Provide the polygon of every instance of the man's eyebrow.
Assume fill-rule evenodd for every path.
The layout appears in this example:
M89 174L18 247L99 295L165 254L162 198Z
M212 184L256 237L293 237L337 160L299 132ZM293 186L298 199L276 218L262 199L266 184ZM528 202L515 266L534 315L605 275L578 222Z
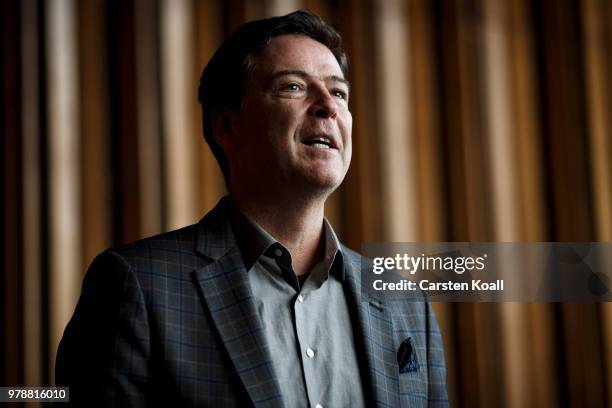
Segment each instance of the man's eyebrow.
M310 77L310 75L304 71L298 70L282 70L272 75L272 81L278 77L288 75L294 75L306 78ZM342 77L335 75L331 75L324 78L324 80L331 80L337 82L343 83L350 88L350 84L348 80Z

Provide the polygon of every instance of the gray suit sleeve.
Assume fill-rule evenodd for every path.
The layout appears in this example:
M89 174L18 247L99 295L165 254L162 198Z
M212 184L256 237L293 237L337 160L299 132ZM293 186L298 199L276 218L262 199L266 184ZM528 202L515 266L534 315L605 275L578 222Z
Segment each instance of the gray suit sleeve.
M56 364L56 385L70 387L70 401L72 406L142 406L149 405L147 399L150 382L150 356L151 352L149 323L142 290L129 265L121 256L109 250L96 258L90 267L84 280L81 295L73 316L66 328L58 349Z

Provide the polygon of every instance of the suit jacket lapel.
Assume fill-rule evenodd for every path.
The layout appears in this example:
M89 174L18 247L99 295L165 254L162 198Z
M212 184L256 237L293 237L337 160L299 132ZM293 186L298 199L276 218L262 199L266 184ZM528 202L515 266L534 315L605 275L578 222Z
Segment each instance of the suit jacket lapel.
M393 328L392 321L382 302L362 296L360 262L349 255L345 264L345 292L352 307L354 331L358 349L363 351L359 355L363 356L362 363L366 369L362 379L369 406L395 407L399 406L399 371L393 337Z
M282 398L265 336L263 325L256 309L246 270L239 248L236 244L222 201L201 223L197 250L205 255L214 259L210 264L195 271L195 280L201 289L204 301L239 377L254 405L283 407Z

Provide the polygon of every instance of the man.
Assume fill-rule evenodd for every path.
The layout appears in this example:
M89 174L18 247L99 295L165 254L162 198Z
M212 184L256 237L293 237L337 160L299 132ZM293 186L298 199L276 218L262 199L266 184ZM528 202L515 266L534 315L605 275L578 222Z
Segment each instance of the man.
M399 303L370 298L361 293L359 255L340 244L324 216L324 202L343 180L350 162L352 118L348 108L347 62L338 34L317 17L305 12L297 12L284 16L244 24L223 43L203 72L200 88L205 136L224 172L229 194L198 224L111 250L97 256L86 276L78 306L60 344L57 361L57 384L70 386L70 396L73 403L135 406L140 405L334 407L446 405L444 358L438 326L428 302Z

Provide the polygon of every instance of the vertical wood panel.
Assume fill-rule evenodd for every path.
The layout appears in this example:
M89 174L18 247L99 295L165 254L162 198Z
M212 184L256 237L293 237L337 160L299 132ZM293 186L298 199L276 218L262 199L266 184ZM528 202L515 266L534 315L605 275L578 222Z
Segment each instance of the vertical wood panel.
M139 167L138 189L142 204L139 209L140 231L141 236L148 236L160 233L162 229L163 200L162 195L162 158L161 147L162 121L160 79L159 38L159 26L158 1L136 0L135 5L135 37L136 105L135 110L137 114L138 163Z
M410 89L406 79L409 72L407 58L408 47L404 2L400 0L392 1L375 1L375 43L374 47L377 51L376 60L380 66L376 80L381 113L377 135L381 151L381 179L383 214L383 225L386 240L410 242L416 241L419 228L417 213L418 200L416 187L414 141L410 131L411 119L411 107L408 95Z
M479 240L486 240L492 236L491 207L490 203L492 195L489 189L490 182L488 173L484 170L488 168L487 157L488 142L485 136L484 121L485 110L484 105L483 60L482 49L484 44L482 34L483 17L482 3L477 0L470 1L459 1L454 4L457 21L457 29L454 45L458 48L457 60L459 94L458 99L451 102L458 104L458 127L456 136L460 137L461 149L449 152L451 161L456 154L462 156L463 168L458 177L464 175L465 179L456 185L464 188L466 197L464 220L461 215L452 221L457 222L465 222L466 234L460 239Z
M191 116L193 112L192 104L197 103L194 92L198 85L191 83L193 62L192 53L192 26L190 16L193 10L191 2L187 0L174 1L170 0L161 0L161 25L162 79L164 131L164 169L166 184L167 213L165 229L173 229L190 224L199 216L196 185L196 152L201 139L193 127L194 120Z
M548 220L545 213L546 200L544 195L542 137L540 133L541 123L541 113L539 107L540 95L538 91L535 42L534 38L533 17L530 11L532 1L526 0L519 0L511 3L511 23L512 29L511 44L513 59L511 66L514 87L511 90L513 94L513 118L517 143L517 152L521 164L517 167L521 200L520 207L520 216L521 234L529 241L543 241L548 230Z
M510 81L507 22L508 11L501 0L484 0L484 53L487 124L487 133L490 157L489 161L491 172L490 178L493 215L493 236L500 241L516 241L518 237L517 181L514 176L517 171L515 146L513 136L515 132L513 125L511 108L512 104L510 89L511 85Z
M510 65L512 104L512 120L516 142L516 174L518 186L517 196L519 233L521 241L545 241L548 222L545 212L545 204L541 161L543 156L542 152L540 128L539 97L536 84L536 66L534 44L533 17L530 12L531 0L522 0L508 3L510 18L510 47L512 58ZM558 382L557 351L558 347L554 329L554 317L551 304L533 303L526 306L524 311L527 315L529 327L525 328L525 332L530 336L530 352L518 360L523 362L532 371L525 377L530 378L528 404L540 407L555 407L559 405L557 386ZM528 365L524 360L526 355L530 356Z
M23 337L24 341L24 384L44 386L42 370L43 366L42 288L41 276L41 237L42 233L41 222L41 175L39 111L40 94L39 83L39 57L38 26L39 10L35 0L25 0L21 2L22 20L22 74L21 91L23 96L22 103L22 141L23 145L21 170L23 179L22 189L23 239L23 252L28 255L23 257L23 313L27 318L24 325Z
M434 39L434 26L431 2L426 0L410 0L409 5L408 40L410 40L410 65L409 74L411 85L412 132L415 139L415 153L413 159L418 163L417 178L418 189L419 239L423 241L441 241L445 239L447 221L446 217L443 173L444 149L440 133L440 121L442 120L438 97L440 84L435 80L436 70L439 62L436 58Z
M604 336L603 341L606 346L606 358L607 364L606 368L608 405L612 405L612 303L607 303L602 306L602 316L604 332ZM612 69L612 22L612 6L608 5L607 13L602 16L608 23L606 32L607 46L607 56L606 60L608 64L609 69ZM598 237L598 239L602 239L612 243L612 232L608 235ZM607 89L608 95L612 95L612 81L609 81ZM612 231L612 225L607 227L605 231ZM608 186L608 194L612 196L611 188ZM612 202L612 198L608 198L610 202Z
M562 376L562 365L558 357L560 352L561 342L557 332L555 311L553 305L546 303L532 303L527 307L530 314L532 341L532 354L529 355L533 372L532 376L534 380L532 384L533 390L532 399L532 405L539 407L559 407L561 398L559 389L560 379Z
M135 0L106 0L108 18L107 23L110 94L111 106L110 105L111 159L113 174L112 184L113 202L113 243L117 244L133 241L142 237L141 215L142 201L140 187L140 158L138 141L139 129L137 102L136 48L135 27Z
M49 214L50 224L49 250L50 256L50 298L51 306L49 353L54 355L65 326L73 311L79 291L81 272L80 185L79 145L77 45L76 40L76 12L74 3L69 0L57 0L46 3L48 72L48 110L49 114L48 153ZM48 375L53 379L53 360Z
M549 164L548 168L550 181L549 188L553 219L551 223L553 239L564 241L590 241L593 237L588 172L585 124L586 118L582 70L584 66L581 53L580 10L579 4L553 0L543 0L538 11L542 19L542 55L544 59L545 125ZM563 340L562 356L565 386L562 390L566 392L569 403L574 406L603 406L605 399L601 340L597 304L560 304L558 312L561 319L561 332Z
M21 149L21 114L20 77L21 53L19 48L20 28L20 15L19 4L12 2L1 2L0 7L0 21L2 28L0 39L2 62L0 73L2 73L0 93L0 122L4 128L0 140L0 153L2 173L1 188L3 199L0 205L1 212L2 232L1 241L3 246L1 255L0 286L2 321L0 328L3 366L0 379L7 384L17 384L23 381L23 368L22 364L23 350L22 288L23 282L21 277L22 237L20 221L21 213L21 173L20 169Z
M440 2L441 47L444 112L443 129L446 144L447 176L449 180L449 204L451 232L450 239L462 241L486 241L492 239L491 198L488 156L488 146L484 125L484 95L482 41L483 12L481 1ZM465 303L456 306L456 331L460 373L458 374L461 391L460 404L467 406L491 406L504 399L504 385L500 369L501 365L496 357L499 350L501 326L498 304L473 304Z
M510 62L508 30L508 16L507 2L496 0L484 0L484 36L485 78L488 138L489 142L492 206L493 210L493 237L496 241L511 242L520 241L518 216L519 196L515 175L518 169L514 135L516 134L513 124L510 73ZM531 336L528 323L527 304L506 302L499 305L501 333L500 367L506 390L504 398L508 407L521 407L529 405L531 401L530 390L532 367L521 358L531 353L529 340ZM513 279L512 272L505 270L505 279Z
M458 99L450 102L458 104L459 113L458 134L460 147L457 151L449 150L449 160L454 160L454 155L461 155L462 167L457 177L462 175L466 178L460 182L456 177L457 189L465 188L463 193L465 201L461 206L465 212L452 220L454 224L464 224L465 231L453 237L454 239L472 241L487 241L492 239L492 227L491 204L492 196L487 152L489 147L485 132L484 123L485 108L483 74L483 39L482 35L483 17L482 3L479 1L455 2L457 25L457 36L454 41L458 51L458 80L459 92ZM465 395L467 403L472 397L479 406L491 406L504 399L504 384L502 378L503 364L495 357L499 350L502 320L499 314L499 304L476 304L459 305L460 317L474 320L474 331L470 333L466 332L466 339L472 348L472 361L465 359L462 364L475 364L476 375L466 381L476 381L478 388L477 395Z
M104 42L106 38L105 6L103 0L93 0L79 3L78 25L79 33L79 64L81 124L81 151L79 151L81 172L82 230L82 249L83 253L81 269L83 272L98 253L110 246L112 234L112 217L110 149L109 115L108 110L108 101L107 52Z
M609 2L594 0L584 0L582 4L583 49L586 66L584 75L586 84L586 96L590 149L589 153L593 195L594 230L595 240L611 242L612 238L612 163L612 119L610 115L612 107L612 82L609 77L612 67L612 7ZM604 346L603 355L608 405L612 405L612 303L601 303L602 342Z
M542 44L543 70L542 75L545 103L544 118L545 138L549 156L549 188L553 214L556 222L551 224L556 238L570 240L588 240L591 235L592 226L589 217L589 199L587 169L584 161L585 153L585 112L584 108L581 72L583 65L580 53L580 33L578 29L579 8L575 3L571 4L560 0L543 0L539 10L542 21Z
M607 399L608 407L612 402L612 303L606 303L601 305L601 317L603 329L602 332L602 340L605 346L603 357L605 362Z
M612 8L608 3L596 0L583 0L583 17L582 21L585 67L584 76L585 80L587 115L590 143L590 155L591 175L593 179L594 213L597 220L594 224L595 234L599 240L612 240L612 163L612 115L612 103L611 99L612 83L609 77L612 67L609 63L609 59L612 52L612 39L609 34L612 26L607 9Z

